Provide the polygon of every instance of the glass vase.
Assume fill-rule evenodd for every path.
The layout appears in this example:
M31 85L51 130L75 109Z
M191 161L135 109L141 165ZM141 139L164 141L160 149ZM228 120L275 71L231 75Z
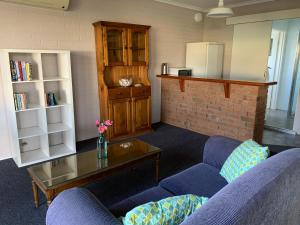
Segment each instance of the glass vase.
M97 141L97 157L98 159L102 159L107 158L108 154L107 156L107 142L104 135L102 134L100 134Z

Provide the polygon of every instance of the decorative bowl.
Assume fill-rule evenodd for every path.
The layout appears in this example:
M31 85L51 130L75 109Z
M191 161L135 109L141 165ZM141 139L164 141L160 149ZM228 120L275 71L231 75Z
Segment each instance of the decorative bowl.
M131 142L128 142L120 144L120 147L124 148L125 149L126 149L132 146L132 143Z
M131 78L127 79L128 78L122 78L124 79L120 79L119 82L120 86L124 87L128 87L132 85L132 81L133 82Z
M142 87L144 85L140 83L136 83L135 85L134 83L134 87Z

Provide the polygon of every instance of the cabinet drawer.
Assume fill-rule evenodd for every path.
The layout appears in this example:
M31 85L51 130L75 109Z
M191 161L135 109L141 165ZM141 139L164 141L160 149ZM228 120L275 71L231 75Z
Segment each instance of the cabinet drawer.
M109 89L109 99L117 99L126 98L130 98L130 88L112 88L114 89Z
M132 90L132 97L147 96L151 96L151 87L149 86L145 86L141 87L133 87Z

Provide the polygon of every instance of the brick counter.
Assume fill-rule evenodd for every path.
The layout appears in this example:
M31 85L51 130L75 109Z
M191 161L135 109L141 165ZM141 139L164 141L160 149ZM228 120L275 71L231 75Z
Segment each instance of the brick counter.
M187 129L207 135L221 135L241 140L244 140L252 138L258 142L262 142L262 139L267 98L268 85L252 85L235 82L231 83L221 82L206 82L201 80L185 79L184 82L179 78L164 79L161 75L162 79L161 92L161 121L179 127ZM225 97L226 84L229 85L230 95Z

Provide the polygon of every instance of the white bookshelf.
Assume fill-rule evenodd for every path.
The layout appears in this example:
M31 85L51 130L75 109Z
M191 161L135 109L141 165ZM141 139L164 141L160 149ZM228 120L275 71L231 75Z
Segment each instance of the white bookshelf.
M19 167L25 166L55 158L76 153L75 136L74 115L70 53L69 51L33 50L4 49L0 51L1 75L4 86L5 104L9 128L10 140L13 150L13 159ZM31 62L32 66L32 80L28 81L11 81L10 60ZM26 93L28 100L28 108L16 111L14 104L14 92ZM59 104L54 106L47 106L44 95L49 92L54 92Z

